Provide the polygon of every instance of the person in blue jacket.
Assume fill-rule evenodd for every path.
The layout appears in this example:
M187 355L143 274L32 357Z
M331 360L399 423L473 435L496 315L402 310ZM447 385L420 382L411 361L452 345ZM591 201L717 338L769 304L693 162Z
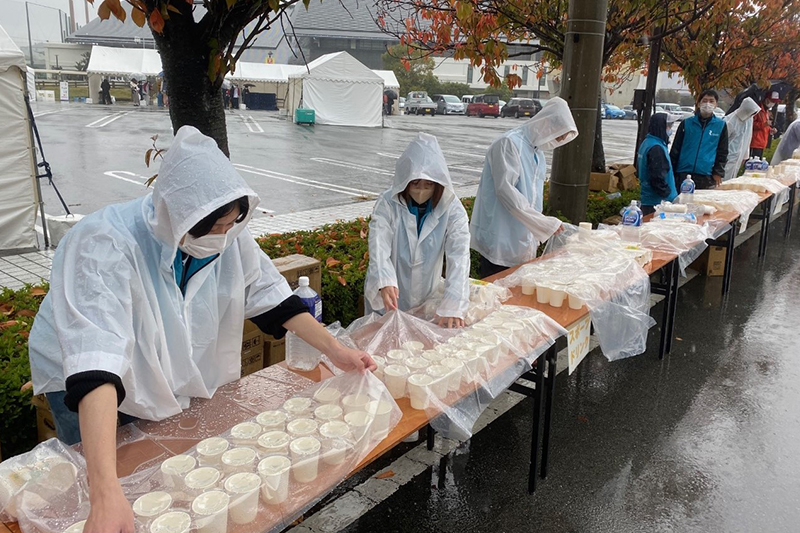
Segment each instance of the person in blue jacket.
M677 192L672 165L668 151L669 134L672 124L665 113L655 113L650 120L648 134L638 149L637 165L641 189L641 208L644 215L655 212L655 206L659 204L664 200L672 202L677 196Z
M720 97L716 91L708 89L700 93L697 103L698 108L694 116L684 120L677 130L670 153L672 164L675 174L676 188L680 189L681 184L688 174L691 174L697 189L711 189L721 184L728 157L728 134L725 122L713 114Z

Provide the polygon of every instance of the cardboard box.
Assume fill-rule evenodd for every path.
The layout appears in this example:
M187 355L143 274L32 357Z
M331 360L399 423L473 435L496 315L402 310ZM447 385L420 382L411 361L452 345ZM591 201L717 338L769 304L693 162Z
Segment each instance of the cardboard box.
M31 404L36 408L37 428L37 438L38 442L42 442L51 438L57 438L57 433L53 415L50 409L49 402L44 394L40 394L32 397Z
M316 259L302 255L296 254L280 258L274 259L273 263L289 284L293 291L298 288L298 281L299 277L306 276L309 278L310 286L316 293L321 294L321 263Z
M243 377L264 368L264 336L260 329L253 322L246 320L244 324L244 329L242 342L241 361L242 364L241 375Z
M271 366L285 360L286 352L286 341L285 337L281 339L276 339L270 335L264 335L264 357L265 367Z
M628 164L617 163L609 166L608 168L608 172L616 175L621 178L625 178L636 174L636 169L634 165Z
M639 181L635 174L633 175L629 175L625 177L620 178L620 182L619 182L621 190L633 190L639 187Z
M619 178L611 173L596 173L592 172L590 175L589 188L590 191L603 191L611 193L618 191Z
M709 277L718 277L724 275L726 256L726 248L717 246L709 246L701 256L692 263L691 268Z

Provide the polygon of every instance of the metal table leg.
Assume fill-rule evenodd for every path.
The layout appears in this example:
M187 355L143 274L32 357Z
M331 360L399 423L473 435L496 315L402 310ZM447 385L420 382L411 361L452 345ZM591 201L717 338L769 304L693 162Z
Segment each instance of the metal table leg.
M557 352L556 344L553 344L546 353L547 369L547 384L544 392L545 396L545 407L542 452L541 477L546 479L549 457L549 448L551 427L557 369Z
M762 203L764 210L761 221L761 228L759 246L758 257L760 258L765 255L768 238L768 233L773 204L775 196L772 196Z
M428 424L427 429L427 449L429 450L433 450L434 446L434 441L435 431L430 424Z
M726 251L726 261L723 274L722 295L724 296L728 293L732 272L732 267L736 234L738 230L739 222L738 220L731 224L731 229L729 230L727 240L725 241Z
M667 343L666 350L670 354L674 335L675 318L676 314L679 284L680 268L677 257L673 262L672 271L672 297L669 314L669 332L667 338Z
M664 267L667 273L662 272L661 276L664 283L660 286L658 291L653 290L658 294L663 291L664 301L664 306L662 315L660 341L659 346L659 359L663 359L667 350L669 331L669 320L670 314L672 293L673 289L672 285L674 265L674 260Z
M797 189L797 183L795 182L790 186L789 193L789 203L787 211L787 215L785 227L785 237L789 236L791 229L793 214L794 207Z
M537 358L536 365L536 387L534 393L534 410L532 422L532 432L528 486L528 490L531 494L535 492L536 484L536 475L538 456L539 435L541 415L543 390L545 382L544 376L545 366L545 355L543 354Z

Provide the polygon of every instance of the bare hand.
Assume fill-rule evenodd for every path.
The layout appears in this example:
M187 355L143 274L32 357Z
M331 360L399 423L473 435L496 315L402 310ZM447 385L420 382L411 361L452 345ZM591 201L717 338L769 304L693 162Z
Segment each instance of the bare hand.
M553 236L559 235L561 233L565 231L564 225L562 222L561 224L558 228L554 233Z
M437 322L440 327L449 328L460 328L464 327L464 320L460 318L452 317L437 317Z
M720 186L722 182L722 178L720 176L716 175L714 175L713 178L717 187L719 187Z
M335 365L343 370L348 371L355 369L364 374L365 370L373 371L377 369L377 365L373 360L369 354L363 351L352 349L339 344L339 347L327 354Z
M131 506L124 495L119 482L115 481L107 486L90 488L90 500L91 506L89 515L84 528L84 533L134 533L134 518Z
M387 286L380 289L381 296L383 300L386 311L390 311L397 310L398 308L399 288L392 286Z

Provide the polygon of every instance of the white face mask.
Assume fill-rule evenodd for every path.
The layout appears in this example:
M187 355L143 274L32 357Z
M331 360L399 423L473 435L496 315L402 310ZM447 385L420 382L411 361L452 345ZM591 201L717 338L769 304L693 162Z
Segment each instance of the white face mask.
M196 238L188 234L185 236L184 241L179 247L182 251L195 258L201 259L222 253L226 247L227 243L227 233L223 234L210 234Z
M435 189L433 183L430 183L429 186L421 185L411 185L408 190L409 195L416 203L421 205L425 203L433 196Z
M699 107L702 115L705 116L710 116L716 108L717 107L715 104L711 103L702 103Z
M766 108L771 110L774 106L775 105L774 102L771 102L766 104Z

